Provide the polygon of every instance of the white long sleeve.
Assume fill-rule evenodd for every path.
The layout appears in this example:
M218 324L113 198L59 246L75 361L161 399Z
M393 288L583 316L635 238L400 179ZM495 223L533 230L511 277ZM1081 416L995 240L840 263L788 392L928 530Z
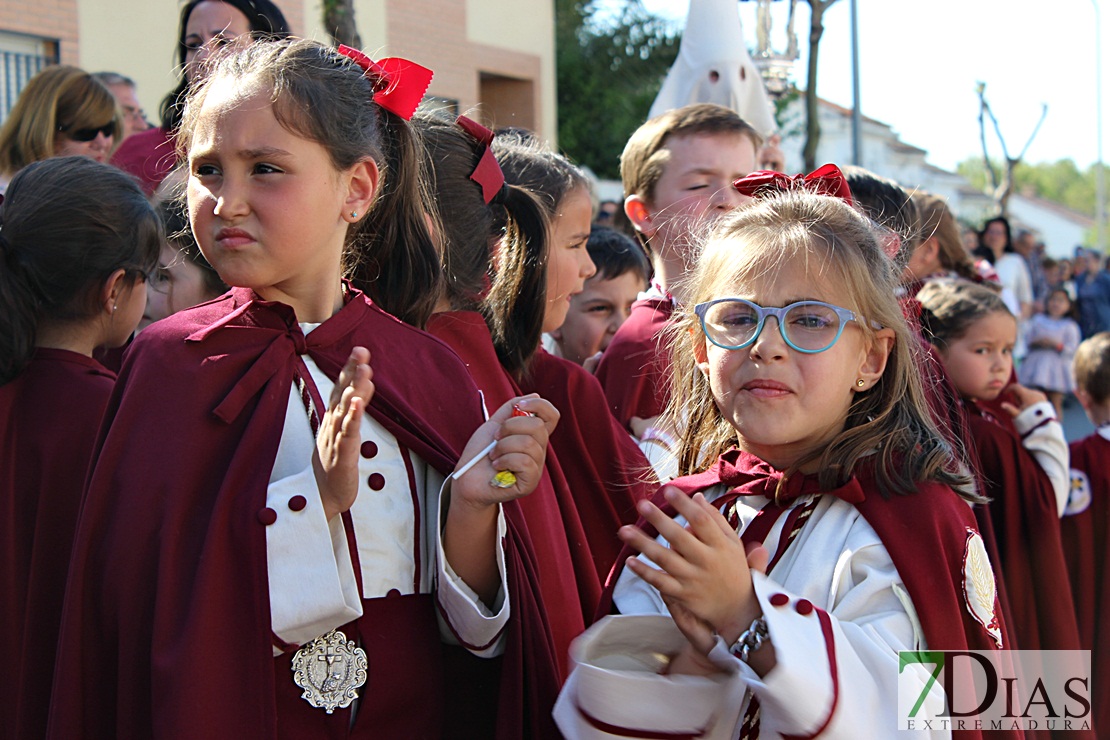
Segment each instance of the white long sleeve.
M481 656L497 655L503 647L502 633L510 615L510 601L505 591L506 571L503 543L506 527L503 512L499 512L496 556L503 585L491 610L454 573L443 555L439 509L445 487L443 475L397 443L397 439L369 415L362 416L358 496L348 513L326 521L311 463L315 443L299 393L291 388L286 418L267 494L267 511L272 512L266 533L272 630L275 636L275 656L284 647L299 645L362 616L362 600L435 591L439 609L441 639L462 644ZM322 398L328 398L334 383L307 357L303 358Z
M1023 446L1032 454L1051 482L1057 506L1058 516L1063 516L1070 491L1070 458L1068 444L1061 424L1056 420L1055 409L1051 402L1045 401L1033 405L1023 410L1014 420L1015 429L1021 438Z
M753 573L753 580L776 655L776 666L763 678L727 653L714 655L727 669L719 676L705 677L658 675L663 655L674 654L683 642L657 592L627 569L619 580L613 599L623 615L649 613L655 617L615 616L591 628L571 652L575 665L554 713L562 731L569 738L606 738L613 731L635 737L653 732L689 733L708 738L736 738L750 695L760 699L760 738L810 735L819 731L822 738L859 738L866 728L872 728L875 736L894 736L898 727L898 651L925 648L915 610L888 553L875 532L851 505L830 497L819 501L808 523L769 577ZM946 727L906 731L906 736L939 738L951 736ZM774 553L782 525L781 519L765 541ZM944 706L940 689L928 695L933 709ZM761 499L744 519L746 524L766 499Z

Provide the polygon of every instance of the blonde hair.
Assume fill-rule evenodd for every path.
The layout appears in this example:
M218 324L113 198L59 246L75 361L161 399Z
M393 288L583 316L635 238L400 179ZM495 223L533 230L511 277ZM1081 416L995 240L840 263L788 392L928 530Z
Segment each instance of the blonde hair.
M55 141L62 127L70 131L100 127L114 122L114 144L119 144L122 132L122 119L114 97L107 87L87 72L73 66L57 65L48 67L29 80L13 107L0 131L0 173L10 176L29 164L55 156Z
M871 221L837 198L801 192L783 192L727 215L715 226L687 286L689 301L671 329L672 370L670 403L665 413L673 428L684 429L678 452L680 475L704 470L735 443L736 431L717 408L708 380L695 365L706 341L692 306L757 280L770 279L788 263L804 259L811 274L823 272L845 291L840 304L861 316L858 326L870 344L876 337L872 322L893 331L895 339L883 374L874 387L855 394L843 429L825 449L793 464L787 476L805 464L818 460L820 486L827 491L848 481L861 459L873 455L876 480L883 495L911 493L919 481L934 480L961 491L970 483L960 471L955 453L933 422L921 383L920 348L905 320L895 293L897 279L892 261L883 253Z
M1100 332L1083 341L1078 347L1073 362L1074 372L1077 386L1088 394L1094 403L1103 405L1110 397L1110 332Z

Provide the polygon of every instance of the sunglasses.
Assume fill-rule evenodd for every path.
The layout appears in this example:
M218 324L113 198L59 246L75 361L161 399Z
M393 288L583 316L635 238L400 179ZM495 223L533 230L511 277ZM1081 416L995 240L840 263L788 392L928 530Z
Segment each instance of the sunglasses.
M110 121L102 127L79 129L69 132L67 126L59 126L57 130L71 140L78 142L88 142L94 140L100 133L109 138L115 134L115 121Z

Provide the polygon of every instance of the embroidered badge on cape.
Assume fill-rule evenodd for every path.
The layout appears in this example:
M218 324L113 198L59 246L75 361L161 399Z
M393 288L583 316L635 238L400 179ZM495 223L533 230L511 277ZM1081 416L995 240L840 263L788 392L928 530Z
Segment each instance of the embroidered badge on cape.
M292 658L293 681L303 689L302 697L312 706L325 709L327 714L332 714L336 708L347 708L358 696L357 689L365 684L368 674L368 660L366 652L347 639L343 631L333 630L300 648Z
M1090 482L1088 476L1082 471L1075 469L1070 469L1070 486L1068 498L1063 515L1068 516L1081 513L1089 508L1092 499Z
M995 611L996 595L996 583L984 542L979 533L971 528L966 528L968 536L966 541L963 565L963 589L965 602L970 613L984 628L995 642L998 648L1002 648L1003 641L999 622Z

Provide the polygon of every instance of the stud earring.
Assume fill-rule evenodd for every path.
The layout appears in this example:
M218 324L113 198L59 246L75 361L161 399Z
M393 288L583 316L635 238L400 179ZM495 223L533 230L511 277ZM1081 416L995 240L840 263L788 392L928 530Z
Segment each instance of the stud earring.
M865 386L865 380L861 378L862 379L857 379L856 383L857 387L861 388Z
M350 214L350 215L352 219L356 219L358 218L358 214L357 211L352 211Z
M118 309L118 305L114 304L112 308L112 313L115 313Z

